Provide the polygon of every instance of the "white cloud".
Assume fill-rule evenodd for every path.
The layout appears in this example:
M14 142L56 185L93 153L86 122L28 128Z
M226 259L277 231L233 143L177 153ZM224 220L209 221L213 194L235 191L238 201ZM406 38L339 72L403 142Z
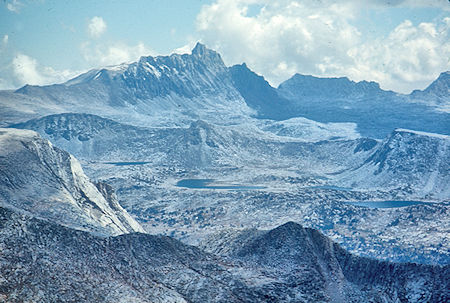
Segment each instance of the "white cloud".
M137 45L133 46L129 46L122 43L118 43L114 45L108 46L95 44L93 46L90 42L86 42L81 45L81 49L84 59L89 63L97 67L111 65L115 65L123 63L127 63L138 60L142 56L147 56L153 54L154 52L142 43L138 43Z
M12 0L12 1L7 3L6 6L8 10L12 12L19 13L20 9L23 5L22 3L17 0Z
M450 53L450 19L447 18L437 23L421 23L415 26L410 21L406 20L399 25L386 37L381 37L372 41L356 46L348 50L348 55L353 59L349 65L336 66L327 62L319 64L324 74L333 73L346 75L355 80L373 80L379 82L383 88L408 93L414 89L423 89L443 71L450 69L450 62L448 56L442 55Z
M189 43L181 47L177 48L173 50L173 53L180 54L189 54L193 48L195 44L191 43Z
M324 6L319 6L320 1L307 1L299 2L282 0L274 2L266 1L252 1L220 0L215 3L203 8L197 19L198 30L204 42L209 46L216 49L222 53L227 64L245 62L253 69L267 77L271 83L276 84L292 75L294 71L311 74L322 74L318 64L336 65L336 67L347 64L353 59L347 55L347 50L360 42L360 34L357 29L348 23L348 16L352 16L351 6L333 4L329 3ZM265 5L256 16L248 16L249 3Z
M12 89L15 87L10 82L0 77L0 90L5 90Z
M383 88L406 92L414 88L421 88L432 80L441 72L450 68L447 54L450 53L449 17L438 23L422 23L416 26L406 21L401 24L388 35L367 43L353 21L357 18L361 8L365 6L374 9L392 6L401 7L419 6L430 7L444 7L446 1L378 0L374 1L338 0L281 0L277 1L261 0L218 0L213 4L204 6L197 17L197 29L203 42L221 53L227 65L246 62L252 69L263 75L274 85L290 77L296 72L321 76L348 76L355 80L374 80L379 82Z
M448 0L367 0L359 2L363 5L370 5L376 7L376 6L381 7L419 7L440 8L449 11L450 7Z
M450 18L446 18L437 24L429 23L421 23L415 27L408 19L399 25L385 38L381 38L349 50L349 54L354 58L354 65L347 69L350 76L356 79L371 79L380 82L384 88L404 92L409 92L414 89L418 88L423 89L443 71L450 70L450 63L448 54L450 54Z
M44 78L37 70L37 61L32 58L22 54L18 54L13 60L13 66L15 75L17 76L19 80L25 83L34 84L41 84L44 82Z
M81 72L67 70L57 71L50 67L42 66L38 64L37 60L24 54L18 53L14 58L12 62L12 66L14 79L14 86L21 86L25 84L36 85L43 85L63 82L75 76Z
M3 37L2 41L5 46L7 44L9 40L9 37L6 33Z
M106 31L107 27L106 23L105 22L102 17L94 16L90 21L88 27L88 31L90 36L95 38L99 37Z
M41 65L36 59L22 53L17 53L9 65L3 69L3 75L0 74L0 89L11 89L20 87L26 84L35 85L45 85L64 82L86 71L60 70L56 70L51 67ZM85 42L82 46L81 50L85 60L92 66L97 67L103 67L109 65L113 65L128 62L136 61L140 56L152 54L154 52L141 43L131 47L124 44L117 44L112 46L106 47L98 45L93 45L89 42Z
M173 50L171 53L182 54L190 54L192 50L199 41L198 42L198 38L195 38L191 36L189 36L187 40L189 41L184 45Z

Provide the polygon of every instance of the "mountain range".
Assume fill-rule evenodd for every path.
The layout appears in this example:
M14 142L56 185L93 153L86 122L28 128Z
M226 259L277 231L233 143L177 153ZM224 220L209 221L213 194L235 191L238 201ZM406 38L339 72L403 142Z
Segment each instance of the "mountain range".
M225 123L238 123L249 115L254 117L281 120L297 117L303 117L324 123L348 122L357 123L358 131L364 136L382 139L396 127L450 135L450 121L446 109L450 101L448 97L448 72L444 73L425 90L406 95L382 90L376 82L355 82L345 78L320 78L297 74L274 88L262 77L251 71L245 64L226 67L219 54L198 43L190 54L150 57L142 57L138 62L90 71L64 83L47 86L25 86L13 92L4 92L0 97L3 112L8 113L6 123L24 122L23 117L34 118L53 113L70 112L80 112L96 114L101 112L104 116L139 125L180 125L184 120L197 119ZM20 106L25 104L30 105L25 109ZM12 119L18 115L22 119Z
M297 74L275 87L244 64L227 67L218 53L198 43L190 54L142 57L136 62L92 70L64 83L44 86L27 85L15 91L0 91L0 302L40 301L49 302L443 302L449 301L450 157L449 72L444 72L424 90L417 90L408 95L383 90L376 82L356 82L346 78L322 78Z

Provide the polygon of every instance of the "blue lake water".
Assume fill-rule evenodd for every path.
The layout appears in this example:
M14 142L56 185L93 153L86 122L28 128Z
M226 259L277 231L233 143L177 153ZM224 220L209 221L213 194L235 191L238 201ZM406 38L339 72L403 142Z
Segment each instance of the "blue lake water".
M215 189L238 190L254 190L267 188L263 186L254 186L238 184L227 184L213 183L216 181L213 179L184 179L177 182L175 186L180 187L195 189Z
M414 205L427 204L426 202L416 201L359 201L357 202L345 202L345 203L353 205L371 208L393 208L404 207Z
M326 189L331 190L347 191L351 191L353 189L351 188L341 187L329 185L320 185L318 186L309 186L308 188Z
M138 165L142 165L150 163L151 162L106 162L106 164L110 164L118 166L125 166Z

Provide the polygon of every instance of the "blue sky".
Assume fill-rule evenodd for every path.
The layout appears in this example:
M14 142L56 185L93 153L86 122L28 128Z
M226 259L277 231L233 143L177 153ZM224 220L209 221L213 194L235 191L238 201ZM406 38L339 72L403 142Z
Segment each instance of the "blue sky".
M450 2L446 0L350 0L346 1L316 0L282 0L278 1L258 0L176 0L130 1L2 0L0 7L0 88L6 89L19 87L25 84L45 84L64 81L77 74L92 68L132 61L143 55L169 54L174 51L187 52L198 40L221 53L227 65L245 62L255 71L265 76L274 86L297 72L319 76L347 76L354 80L373 80L379 82L383 88L406 92L414 88L423 88L443 71L450 69Z

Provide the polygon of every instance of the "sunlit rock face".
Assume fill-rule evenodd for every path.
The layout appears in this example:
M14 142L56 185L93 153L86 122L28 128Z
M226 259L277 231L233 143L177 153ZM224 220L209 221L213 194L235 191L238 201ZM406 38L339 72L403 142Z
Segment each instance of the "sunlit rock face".
M119 205L113 195L109 194L105 186L98 184L93 184L84 173L78 161L70 154L53 146L49 141L42 139L35 131L12 129L0 129L0 144L2 148L0 152L1 177L0 188L0 201L3 206L10 207L63 225L107 235L114 235L132 232L143 231L142 227Z

